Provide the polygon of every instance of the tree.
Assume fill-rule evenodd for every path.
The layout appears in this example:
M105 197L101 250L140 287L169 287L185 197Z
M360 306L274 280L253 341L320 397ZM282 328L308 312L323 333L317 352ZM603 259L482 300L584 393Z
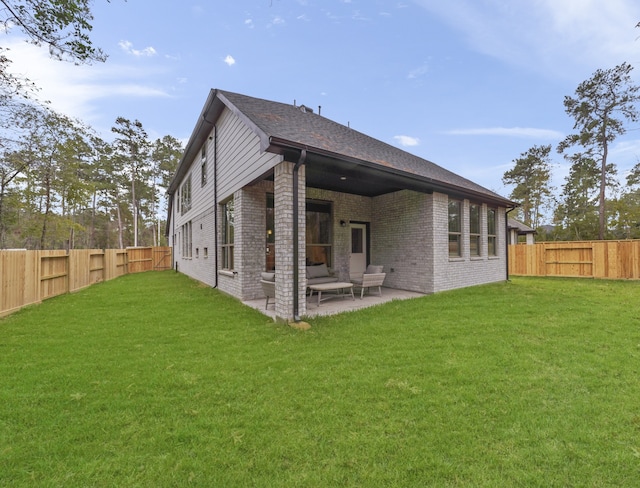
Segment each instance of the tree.
M147 135L140 121L136 120L132 122L126 118L118 117L112 131L118 135L113 143L114 153L116 160L116 168L123 182L128 182L132 214L134 246L138 246L138 231L143 199L151 197L149 181L152 177L151 169L149 163L149 152L150 146Z
M640 163L637 163L626 178L626 186L621 196L613 202L616 216L616 233L617 237L629 239L632 238L640 238Z
M599 218L598 239L604 239L606 226L606 199L607 175L612 167L608 161L609 145L618 136L626 132L624 121L638 121L638 112L634 104L640 99L639 86L633 84L630 75L633 68L630 64L624 63L612 69L596 71L591 78L581 83L576 90L576 97L565 96L564 103L566 113L575 119L574 128L579 132L568 136L558 145L558 152L565 153L570 147L581 146L586 150L583 156L596 162L599 167L599 180L598 211Z
M515 185L509 197L520 204L522 209L524 224L536 229L540 224L542 208L546 206L550 200L552 194L550 185L551 165L549 156L551 149L551 145L534 146L513 161L515 164L514 168L504 173L502 181L506 185Z
M154 191L154 212L158 223L154 237L154 245L158 245L160 241L161 231L160 224L161 220L160 216L160 212L166 212L166 199L164 199L164 205L160 204L175 172L182 155L183 149L181 143L175 137L167 135L160 139L157 139L153 144L151 152L151 162L153 167ZM162 194L159 194L161 190Z
M19 198L16 180L25 170L31 162L20 157L19 153L22 147L21 138L25 128L34 117L30 115L38 108L19 102L12 102L0 108L0 248L5 248L7 244L7 237L10 221L14 221L16 217Z
M93 18L90 7L91 0L0 0L0 21L6 33L15 27L28 37L29 41L38 46L47 45L50 54L54 59L70 61L80 64L96 61L102 62L106 60L106 56L100 49L93 46L89 34L92 29L91 22ZM24 92L25 88L34 86L31 82L9 74L7 68L11 61L7 55L8 50L0 47L0 86L4 96Z
M578 154L567 156L572 162L569 173L562 188L561 202L556 209L555 216L555 221L561 223L567 233L565 237L569 240L573 239L577 240L592 239L596 237L598 226L598 212L597 203L599 172L597 163L594 159Z

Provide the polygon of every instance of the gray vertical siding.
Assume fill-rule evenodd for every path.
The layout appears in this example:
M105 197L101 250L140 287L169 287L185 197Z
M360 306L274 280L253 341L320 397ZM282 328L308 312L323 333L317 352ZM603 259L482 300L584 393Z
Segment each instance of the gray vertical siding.
M200 151L191 163L189 171L179 186L191 176L192 208L183 215L178 212L178 192L176 192L172 216L173 230L170 234L176 236L174 260L177 262L179 271L213 287L216 283L216 273L215 212L219 212L218 206L214 200L215 189L214 172L215 134L213 130L206 140L207 174L207 183L202 187L201 182L202 172ZM226 200L260 175L267 172L281 160L281 156L260 152L259 138L226 108L217 123L217 154L218 198L220 202ZM221 289L239 297L244 296L238 279L220 276L217 281ZM192 224L192 258L183 257L184 251L181 240L182 226L190 220ZM209 257L203 256L206 247Z

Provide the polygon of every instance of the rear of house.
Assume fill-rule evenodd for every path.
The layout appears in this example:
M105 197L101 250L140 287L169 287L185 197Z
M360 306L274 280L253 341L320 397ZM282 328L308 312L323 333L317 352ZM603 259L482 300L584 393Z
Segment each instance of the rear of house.
M273 102L219 90L211 90L169 190L168 232L174 251L175 269L245 301L264 296L259 280L263 271L275 271L277 317L288 321L306 314L307 265L325 263L342 282L362 273L368 264L384 265L386 287L429 293L502 280L507 276L506 242L506 212L514 203L443 168L314 113L306 107Z

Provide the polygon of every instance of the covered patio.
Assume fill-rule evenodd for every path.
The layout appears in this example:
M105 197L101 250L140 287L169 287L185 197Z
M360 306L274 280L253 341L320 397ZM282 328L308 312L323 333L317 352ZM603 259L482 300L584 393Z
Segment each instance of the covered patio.
M306 302L306 317L311 318L319 316L327 316L371 307L396 300L404 300L413 299L425 296L424 294L414 292L383 287L381 297L375 294L367 294L361 299L357 295L354 301L349 297L342 298L338 297L323 301L318 307L316 294L310 298L307 293ZM265 310L265 298L249 300L242 301L244 304L259 311L269 317L275 320L277 315L272 301Z
M502 280L506 277L506 209L513 207L513 202L438 165L328 119L303 106L291 105L212 89L170 187L170 226L176 268L264 311L263 273L272 273L274 305L266 314L284 322L361 308L387 301ZM329 300L320 305L307 297L307 289L318 277L345 284L358 279L369 265L383 267L385 292L381 298L370 296L362 300ZM329 269L328 275L317 276L310 269L322 265Z

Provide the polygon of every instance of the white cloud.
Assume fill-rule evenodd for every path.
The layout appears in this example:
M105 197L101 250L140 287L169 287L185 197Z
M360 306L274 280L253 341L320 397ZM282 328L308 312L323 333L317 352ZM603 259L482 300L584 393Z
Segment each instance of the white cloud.
M159 72L147 66L144 70L136 67L114 64L108 61L90 66L83 65L77 66L71 63L52 60L48 55L47 49L34 46L19 39L14 39L4 43L10 49L12 62L9 72L29 78L39 87L38 98L52 101L52 108L64 114L90 122L100 115L96 113L96 105L99 99L124 96L140 98L157 97L169 97L168 93L144 81L147 78L152 79Z
M228 65L229 66L233 66L236 62L234 58L230 55L227 55L224 60L224 63Z
M538 0L534 2L486 0L414 0L414 2L442 18L465 37L470 48L512 64L543 72L551 76L561 76L565 78L583 77L598 68L608 68L625 61L637 59L639 49L635 25L640 19L640 3L635 0Z
M410 71L407 77L409 79L416 79L421 77L425 75L428 71L428 67L427 65L423 65Z
M251 29L253 29L255 27L254 23L252 19L247 19L244 21L244 25Z
M284 25L287 23L286 22L282 17L278 16L274 16L269 26L269 27L274 26Z
M121 40L118 44L121 49L126 52L134 56L139 57L151 57L157 54L156 50L152 47L147 47L141 50L137 50L133 48L133 44L129 41Z
M394 136L394 138L397 142L400 145L404 147L410 147L417 146L420 144L420 140L417 138L409 136L403 135L396 135L398 136Z
M510 128L500 127L494 127L492 128L482 128L456 129L444 132L450 135L495 136L518 137L554 140L561 140L565 135L558 131L545 129L514 127Z

